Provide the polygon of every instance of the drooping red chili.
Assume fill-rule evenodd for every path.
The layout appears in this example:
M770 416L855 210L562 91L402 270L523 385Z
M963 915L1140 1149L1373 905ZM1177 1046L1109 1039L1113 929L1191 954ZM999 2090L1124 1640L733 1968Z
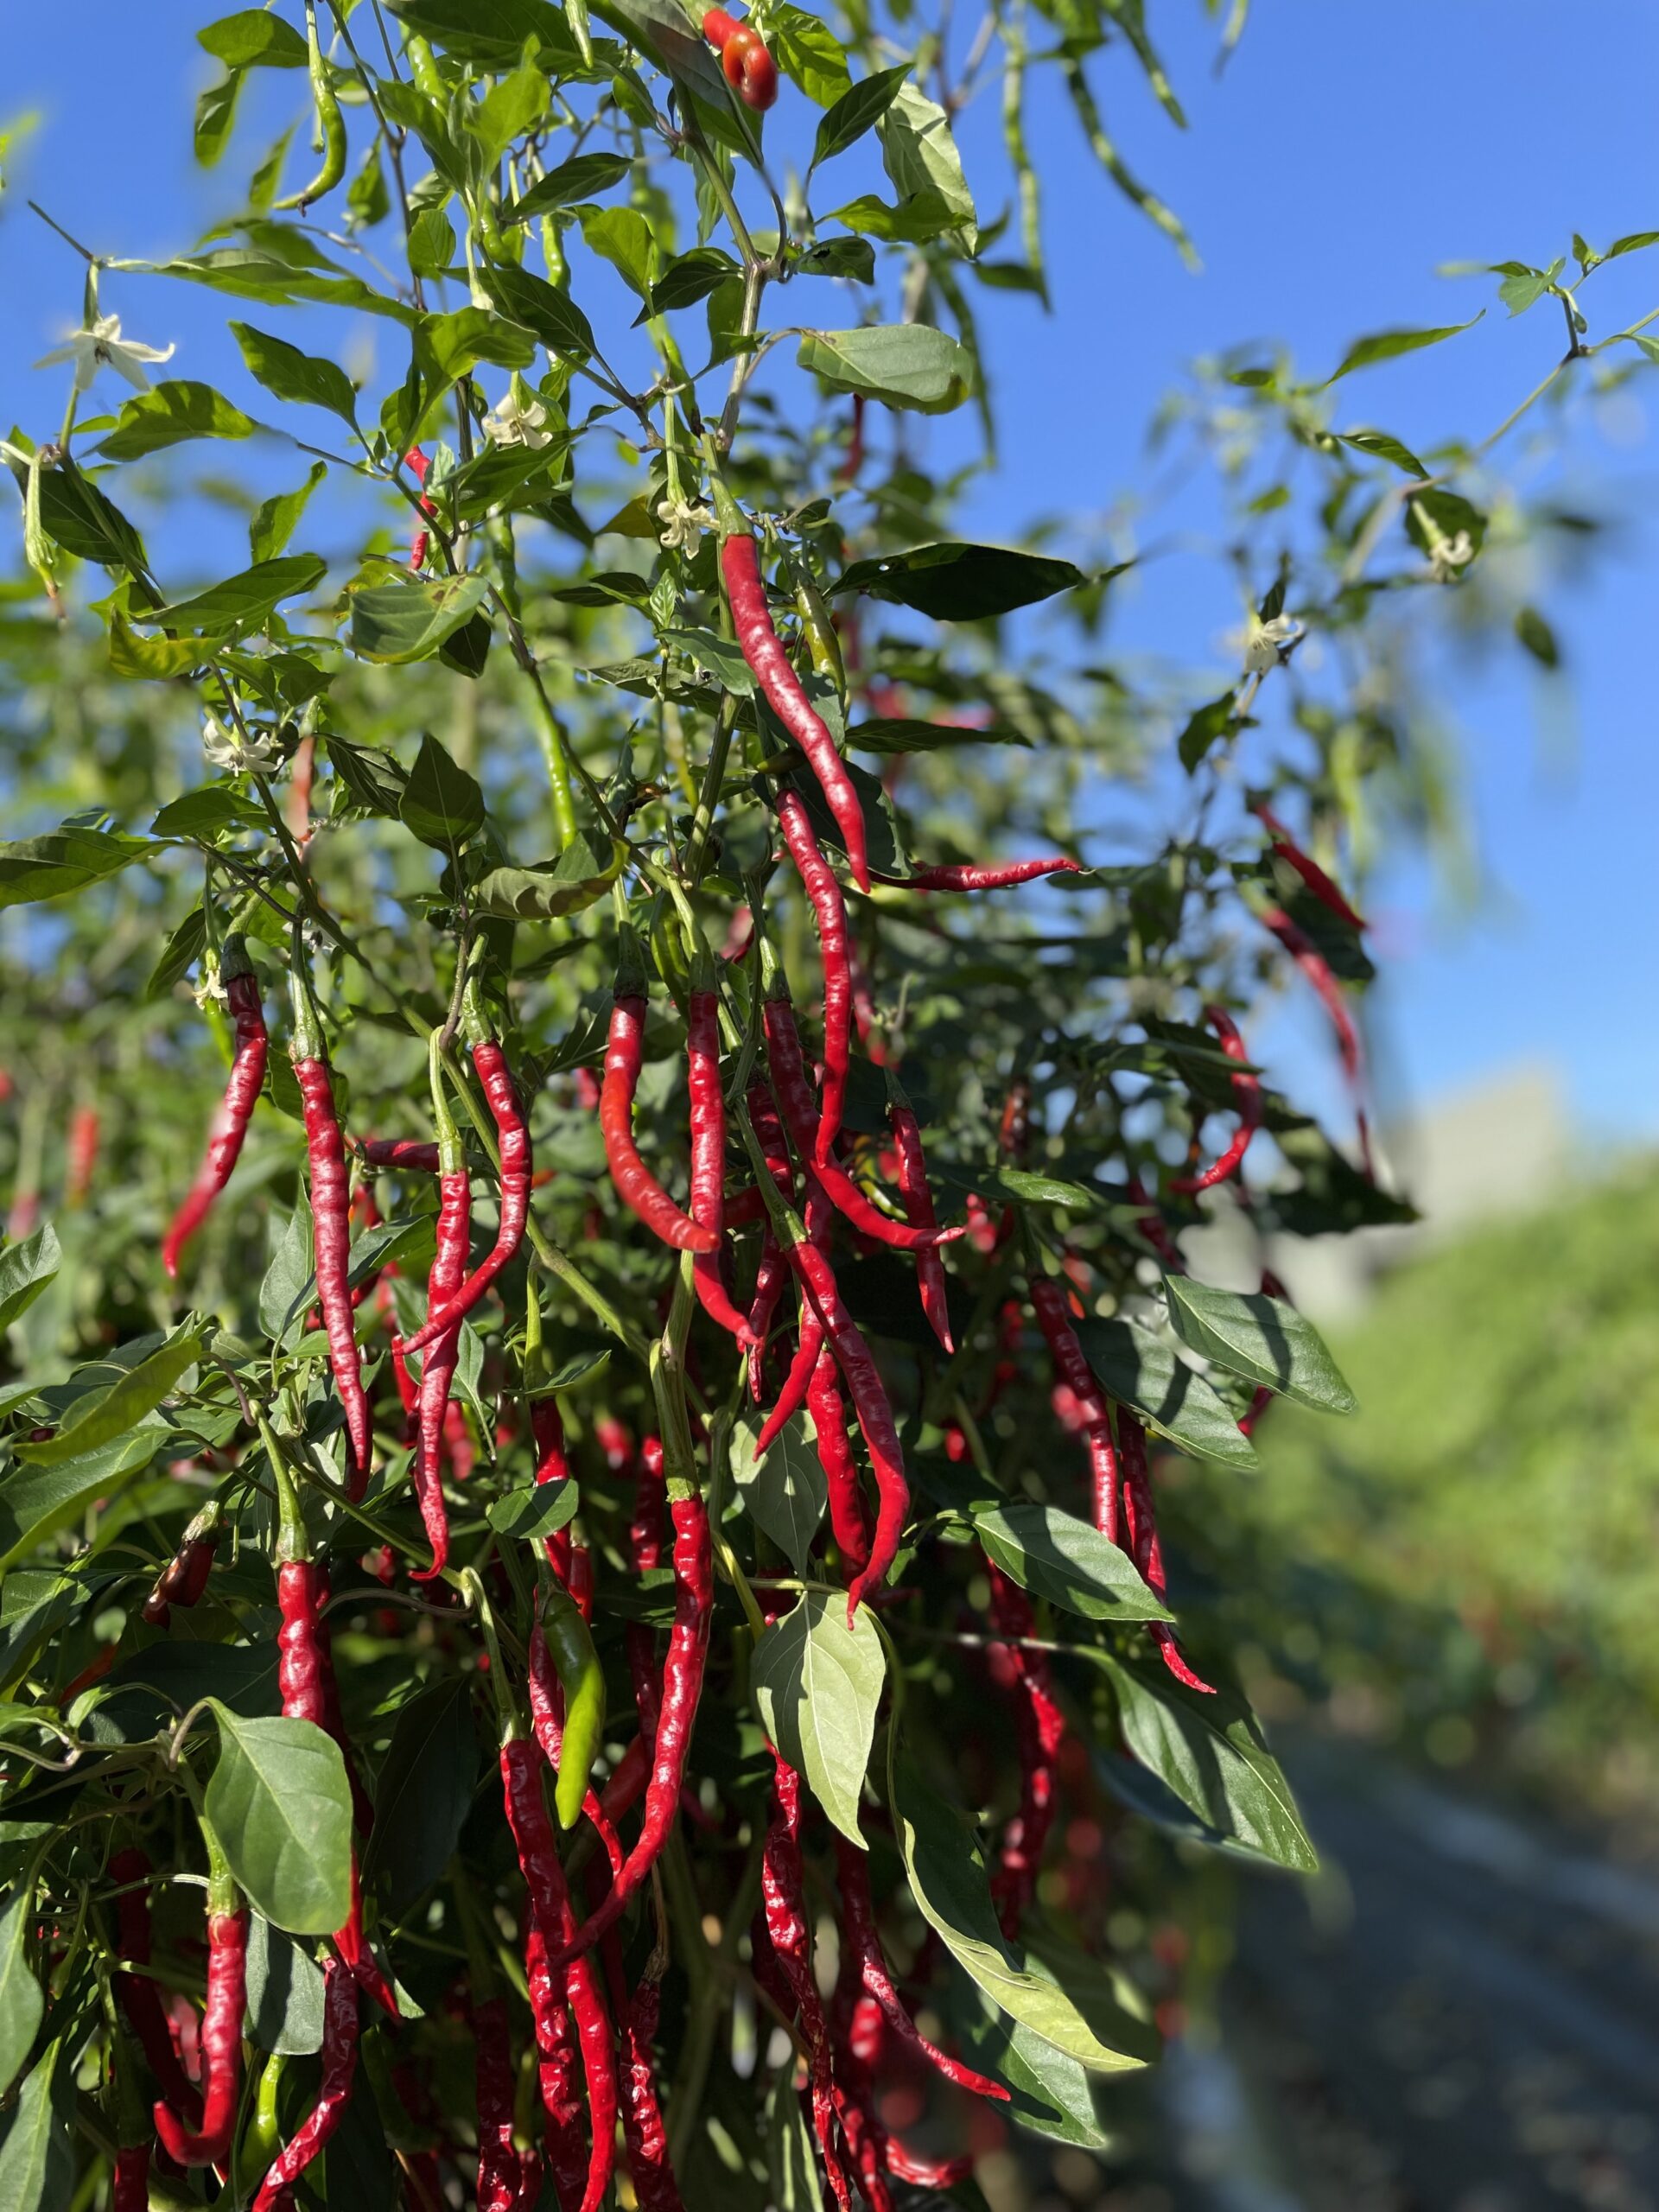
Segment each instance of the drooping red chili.
M601 1946L613 2013L618 2023L620 2044L620 2090L624 2139L637 2212L685 2212L673 2170L658 2088L653 2047L660 2015L660 1979L665 1961L660 1949L654 1950L631 1998L627 1991L620 1942L613 1929Z
M448 1563L448 1523L442 1489L443 1446L451 1385L459 1357L460 1319L443 1327L424 1351L419 1383L417 1441L410 1472L433 1556L430 1565L412 1573L411 1580L430 1580L442 1573ZM470 1181L461 1140L445 1094L439 1033L433 1033L429 1052L430 1087L441 1158L440 1204L435 1229L435 1255L428 1281L429 1314L441 1314L454 1301L466 1275L470 1243ZM416 1338L403 1346L406 1357Z
M891 1069L887 1070L889 1119L898 1161L899 1190L909 1223L919 1230L932 1231L938 1224L928 1180L918 1122L912 1105ZM918 1286L924 1314L947 1356L954 1352L948 1309L947 1281L940 1253L936 1248L920 1249L917 1255Z
M440 1171L439 1147L431 1141L369 1138L357 1141L356 1148L366 1164L388 1170L422 1174L435 1174Z
M429 532L425 527L418 527L411 537L409 567L417 572L425 566L429 550ZM404 456L404 463L421 486L424 486L431 466L429 458L417 447L409 450ZM431 517L436 511L435 503L423 493L417 499L418 511L423 516Z
M137 2041L168 2104L194 2126L200 2113L200 2098L183 2070L173 2043L157 1984L149 1975L118 1969L111 1979L116 2001ZM148 1966L152 1955L152 1929L148 1886L152 1864L140 1847L129 1845L112 1853L108 1871L123 1890L116 1900L118 1942L122 1959L135 1966Z
M1358 1033L1334 971L1308 936L1282 909L1270 906L1261 911L1260 918L1269 932L1284 946L1319 998L1335 1033L1341 1063L1354 1101L1357 1134L1364 1173L1371 1181L1376 1179L1368 1118L1363 1101L1363 1065Z
M852 989L845 906L840 886L817 843L804 803L798 793L785 786L778 791L776 806L785 842L813 907L819 938L823 978L824 1073L813 1158L819 1162L830 1157L841 1130L850 1055Z
M1147 1584L1161 1598L1166 1591L1166 1578L1154 1510L1145 1431L1137 1415L1120 1404L1117 1417L1118 1439L1122 1463L1125 1512L1129 1553ZM1168 1671L1187 1688L1212 1695L1214 1688L1199 1678L1183 1656L1174 1630L1166 1623L1149 1624L1150 1632Z
M754 1341L748 1320L735 1307L721 1276L720 1250L724 1236L725 1114L720 1073L719 1006L712 965L706 950L699 949L687 999L687 1052L690 1134L690 1217L696 1224L715 1237L715 1250L694 1255L693 1287L699 1301L716 1325L730 1332L746 1351Z
M321 2082L317 2103L267 2172L254 2200L252 2212L284 2212L293 2202L293 2183L325 2149L343 2120L355 2081L359 2025L357 1982L343 1960L331 1955L325 1965Z
M639 1835L604 1900L585 1921L565 1952L550 1960L555 1970L590 1948L619 1917L666 1845L677 1814L687 1755L701 1695L713 1616L712 1544L706 1509L700 1496L691 1495L671 1498L675 1606Z
M1084 872L1081 862L1065 856L1049 856L1002 863L942 864L922 867L906 877L872 870L874 880L885 886L925 892L971 893L996 891L1059 874Z
M827 2020L813 1971L811 1924L806 1910L800 1832L800 1777L775 1749L772 1808L763 1847L760 1891L765 1923L773 1955L798 2012L808 2058L814 2129L828 2176L842 2212L849 2212L850 2193L836 2140L833 2059Z
M199 2036L202 2075L201 2118L199 2128L188 2127L165 2099L155 2104L153 2117L162 2145L176 2164L185 2166L221 2165L229 2156L235 2129L241 2056L242 2020L245 2007L248 1913L238 1906L228 1869L219 1862L217 1846L210 1844L210 1878L208 1889L207 1994Z
M174 1605L188 1610L198 1604L206 1591L223 1527L222 1510L217 1500L211 1500L188 1525L173 1558L162 1570L142 1606L142 1618L153 1626L166 1626Z
M772 626L755 541L717 477L713 486L722 532L721 567L738 643L770 706L807 758L836 823L858 886L868 893L870 885L864 817L857 792L826 723L811 703Z
M973 2094L1007 2102L1009 2090L944 2053L922 2036L893 1984L876 1921L867 1854L837 1830L835 1840L842 1911L842 1938L854 1953L864 1990L877 2003L893 2032L926 2060L944 2079Z
M781 1294L791 1275L788 1264L766 1212L764 1197L758 1186L751 1186L766 1224L747 1320L754 1340L748 1357L748 1382L751 1396L757 1404L763 1397L766 1344ZM792 1202L794 1192L793 1169L784 1130L769 1088L762 1080L751 1084L746 1097L752 1125L759 1141L768 1173L781 1196Z
M768 111L776 102L779 81L775 62L757 33L746 23L735 26L721 50L721 65L724 75L747 106L758 111Z
M234 1056L226 1089L211 1125L205 1157L194 1184L170 1223L162 1247L162 1261L169 1277L176 1278L182 1249L207 1215L218 1194L226 1187L236 1166L265 1075L269 1046L259 986L239 933L227 934L220 956L219 973L226 989L233 1027Z
M372 1422L362 1381L349 1284L349 1178L321 1032L308 983L296 968L293 978L296 1023L292 1050L296 1077L301 1090L308 1155L317 1293L329 1346L330 1364L345 1414L349 1449L348 1491L354 1501L365 1491L372 1464Z
M1230 1077L1239 1114L1238 1127L1230 1144L1211 1166L1198 1174L1172 1179L1170 1191L1183 1194L1196 1194L1225 1181L1239 1169L1262 1118L1262 1088L1259 1077L1248 1067L1249 1055L1241 1034L1227 1009L1211 1003L1204 1011L1227 1058L1240 1065L1240 1071Z
M838 1371L834 1356L826 1344L822 1345L809 1389L807 1406L815 1427L817 1452L826 1478L830 1527L849 1580L868 1565L871 1535L859 1486L858 1471L846 1433L844 1405L836 1379Z
M1323 906L1356 931L1363 932L1368 925L1324 868L1300 848L1288 830L1264 802L1253 803L1249 810L1271 834L1270 850L1293 870Z
M151 2146L148 2142L118 2148L115 2160L110 2212L149 2212Z
M471 2015L474 2040L479 2157L475 2188L476 2212L514 2212L534 2202L540 2184L540 2161L532 2150L521 2154L514 2142L514 2080L508 2018L505 2000L497 1995L473 2003Z
M632 1125L633 1100L642 1065L646 1004L645 972L634 932L623 927L600 1103L600 1119L607 1163L619 1197L661 1241L677 1249L710 1255L719 1249L719 1235L688 1218L645 1165L634 1141Z
M1064 1289L1054 1279L1033 1273L1030 1285L1032 1305L1061 1382L1072 1392L1076 1415L1087 1440L1093 1484L1093 1522L1099 1532L1116 1542L1118 1519L1118 1478L1108 1404L1072 1327Z
M1048 1654L1030 1647L1035 1622L1028 1595L993 1561L987 1561L991 1589L990 1616L993 1626L1013 1641L998 1648L1008 1669L1007 1686L1013 1690L1020 1775L1020 1806L1004 1832L990 1887L1004 1932L1011 1938L1017 1934L1023 1910L1033 1897L1057 1808L1058 1762L1065 1734L1065 1717L1053 1694Z

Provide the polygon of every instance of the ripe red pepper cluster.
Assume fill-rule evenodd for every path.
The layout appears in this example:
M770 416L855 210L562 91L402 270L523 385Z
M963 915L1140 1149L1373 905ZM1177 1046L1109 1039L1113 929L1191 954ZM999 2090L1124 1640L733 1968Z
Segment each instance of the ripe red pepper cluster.
M778 94L777 65L758 34L748 24L734 20L725 9L712 8L702 17L703 36L721 55L722 69L728 83L747 106L760 112L774 105Z

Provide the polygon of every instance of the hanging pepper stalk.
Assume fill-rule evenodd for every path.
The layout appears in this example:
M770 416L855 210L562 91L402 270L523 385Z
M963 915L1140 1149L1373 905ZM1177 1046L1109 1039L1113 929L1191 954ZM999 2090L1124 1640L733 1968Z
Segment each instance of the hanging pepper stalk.
M1136 1414L1121 1404L1117 1412L1118 1439L1123 1469L1124 1500L1130 1554L1144 1580L1160 1599L1165 1595L1166 1580L1151 1493L1146 1433ZM1173 1630L1164 1623L1151 1623L1148 1629L1169 1673L1188 1688L1202 1694L1215 1694L1213 1687L1204 1681L1185 1661Z
M1225 1008L1214 1003L1205 1007L1205 1018L1216 1032L1224 1054L1240 1068L1230 1078L1239 1112L1239 1125L1230 1143L1210 1166L1198 1174L1173 1179L1168 1187L1173 1192L1193 1195L1223 1183L1239 1170L1262 1117L1262 1088L1260 1079L1248 1066L1249 1056L1240 1032Z
M229 2155L235 2128L241 2055L241 2025L245 2003L248 1914L242 1907L227 1858L209 1822L202 1816L199 1823L208 1859L207 1999L200 2031L202 2076L202 2113L199 2130L186 2126L166 2100L157 2101L152 2113L162 2146L177 2164L189 2167L222 2164Z
M310 181L301 189L272 203L274 212L302 211L339 185L344 175L347 155L347 136L341 107L319 38L315 0L306 0L305 10L309 77L322 149L321 165Z
M442 1034L434 1031L429 1046L429 1087L440 1156L440 1208L436 1224L435 1255L428 1282L429 1313L440 1315L455 1297L466 1275L470 1230L470 1181L464 1151L445 1091L442 1058ZM423 1352L419 1387L417 1443L410 1473L433 1556L431 1566L416 1572L411 1580L429 1581L442 1573L448 1563L448 1525L442 1491L442 1453L445 1421L454 1370L459 1358L460 1319L443 1328Z
M499 1230L491 1252L439 1305L430 1302L426 1322L404 1345L405 1355L422 1351L458 1326L516 1254L524 1236L528 1214L533 1160L528 1127L501 1045L491 1033L474 972L467 980L462 1000L463 1018L477 1072L497 1128L499 1154L500 1208ZM438 1085L435 1048L434 1086Z
M1288 830L1264 801L1250 802L1249 810L1270 833L1270 850L1290 868L1325 908L1357 932L1363 932L1368 925L1324 868L1300 848Z
M182 1249L206 1217L218 1194L226 1187L236 1166L265 1075L269 1043L259 987L240 933L232 931L225 939L219 966L233 1024L234 1057L225 1091L211 1126L205 1156L193 1186L174 1216L162 1246L162 1262L169 1277L176 1278Z
M345 1412L349 1450L348 1492L353 1502L361 1499L367 1484L372 1457L370 1413L363 1387L349 1285L349 1180L321 1029L308 981L296 955L292 977L296 1029L291 1048L296 1076L302 1095L308 1155L317 1293L329 1346L330 1364Z
M359 2045L359 2003L356 1980L342 1959L330 1955L325 1964L321 2087L317 2103L266 2174L253 2202L252 2212L283 2212L294 2202L293 2183L322 2152L342 2122L354 2083Z
M631 925L624 922L620 931L618 963L600 1107L600 1120L607 1162L618 1195L661 1241L679 1250L711 1255L719 1249L719 1234L688 1218L646 1167L634 1142L632 1128L633 1101L642 1064L647 1002L646 975L638 938Z
M1319 997L1336 1035L1340 1059L1354 1102L1357 1133L1363 1171L1369 1179L1376 1180L1368 1119L1363 1103L1363 1071L1359 1037L1337 976L1327 960L1298 924L1275 905L1257 909L1262 925L1285 948Z
M860 888L868 893L870 886L864 817L856 791L827 725L810 702L772 625L760 566L758 544L716 467L709 475L721 539L720 564L737 641L768 703L806 757L827 802Z

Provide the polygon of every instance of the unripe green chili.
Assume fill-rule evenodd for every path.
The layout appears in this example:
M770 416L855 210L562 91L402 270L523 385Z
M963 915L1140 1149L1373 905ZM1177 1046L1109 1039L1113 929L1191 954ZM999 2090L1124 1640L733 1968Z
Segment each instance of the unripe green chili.
M252 2192L276 2158L283 2145L278 2107L281 2087L287 2063L285 2054L273 2053L268 2056L259 2079L253 2110L245 2126L238 2156L238 2174L245 2192Z
M553 1583L544 1600L542 1620L546 1643L564 1694L564 1722L555 1793L555 1806L562 1828L574 1827L582 1808L592 1765L603 1738L606 1715L604 1672L580 1608L567 1590Z
M830 608L805 560L798 555L791 556L791 571L794 582L796 603L804 639L816 672L827 677L835 683L838 695L844 700L847 690L846 671L840 641Z
M302 210L339 185L345 173L347 156L347 137L343 113L319 39L314 0L307 0L306 15L309 73L322 149L321 164L311 181L296 192L273 203L275 211Z

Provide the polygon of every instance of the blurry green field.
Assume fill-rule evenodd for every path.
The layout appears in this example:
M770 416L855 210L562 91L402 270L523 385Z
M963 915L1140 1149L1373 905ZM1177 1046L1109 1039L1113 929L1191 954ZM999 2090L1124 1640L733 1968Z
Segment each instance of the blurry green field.
M1420 1749L1448 1766L1475 1758L1500 1761L1517 1780L1603 1801L1659 1800L1659 1180L1647 1167L1527 1219L1483 1230L1383 1280L1361 1325L1331 1339L1362 1410L1343 1422L1275 1406L1258 1433L1263 1471L1244 1483L1217 1468L1171 1468L1171 1503L1202 1584L1192 1594L1250 1631L1252 1686L1270 1719L1315 1708L1344 1732Z

